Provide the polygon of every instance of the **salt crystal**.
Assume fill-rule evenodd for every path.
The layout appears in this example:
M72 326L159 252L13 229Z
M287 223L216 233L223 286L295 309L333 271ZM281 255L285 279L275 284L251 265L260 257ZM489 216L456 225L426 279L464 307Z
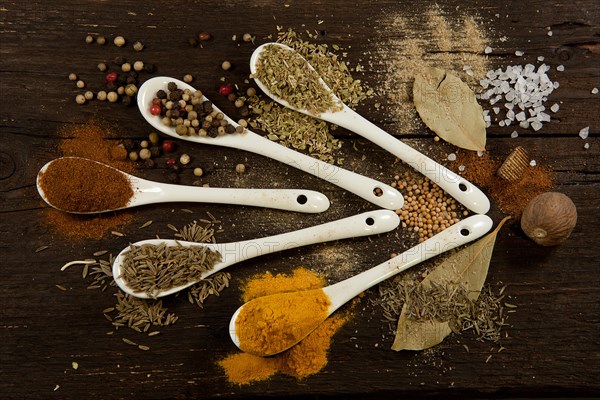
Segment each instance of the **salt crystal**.
M484 49L484 53L486 54L490 54L493 50L490 46L488 46Z
M484 153L483 151L477 151L477 155L478 157L482 157Z
M557 89L560 85L558 84L560 83L556 81L552 83L554 84L553 85L554 89Z
M455 161L457 157L455 153L450 153L447 158L448 158L449 161Z
M591 91L592 95L593 93L594 95L599 93L599 89L596 87L594 87Z
M503 123L504 121L504 126L510 126L512 121L512 120L507 118L507 119L504 120Z
M520 127L525 129L529 128L529 122L527 121L521 121L519 125Z
M589 143L585 143L584 145L584 149L589 149L590 148L590 144Z
M518 137L518 133L517 131L513 131L511 134L511 138L516 138Z
M579 136L583 139L587 139L589 134L589 126L582 128L579 132Z
M542 123L538 121L535 121L531 122L531 127L536 131L540 130L542 127Z
M551 37L553 34L553 33L551 30L547 32L547 35Z
M464 165L460 165L458 168L459 171L462 172L464 171L466 167Z
M470 69L469 69L467 70L466 71L467 75L472 76L474 76L474 72Z
M531 160L530 162L530 166L535 167L537 164L536 160Z
M551 106L550 110L555 113L559 111L560 107L559 104L556 103Z
M504 127L505 125L505 121L503 120L502 119L499 123L500 128L501 127Z
M496 115L499 114L500 110L500 108L498 107L493 107L493 111Z
M518 121L525 121L526 117L526 115L524 111L522 111L515 115L515 117L517 120Z
M519 50L515 51L515 55L519 57L523 56L524 54L524 52L522 51L517 51Z
M515 115L514 111L510 110L508 111L507 111L506 115L509 120L512 121L515 119Z
M539 56L538 55L537 60L540 62L544 61L544 56Z
M562 65L558 65L556 68L556 70L561 72L564 71L565 67L564 69L564 65L560 64Z

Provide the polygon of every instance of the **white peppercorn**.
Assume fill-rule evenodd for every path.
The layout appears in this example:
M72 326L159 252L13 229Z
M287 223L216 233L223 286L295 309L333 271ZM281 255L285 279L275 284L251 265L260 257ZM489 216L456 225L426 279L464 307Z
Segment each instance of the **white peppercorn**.
M125 88L123 86L119 86L117 89L117 94L119 95L123 95L125 92Z
M108 93L107 96L108 101L112 103L116 102L118 99L118 94L116 92L112 91Z
M129 154L129 159L132 161L137 161L139 157L138 153L134 151L131 151Z
M101 101L105 101L107 98L107 93L104 91L99 91L96 96L97 100Z
M75 99L76 103L82 105L80 104L85 104L86 100L84 96L85 95L78 94Z
M90 35L87 35L85 39L86 43L89 44L90 44L94 42L94 37Z
M139 41L135 41L137 42L134 42L133 47L135 51L142 51L144 48L145 47L143 43Z
M68 77L69 80L72 81L76 81L78 78L76 74L74 73L70 73Z
M151 158L151 153L150 149L146 148L142 148L139 153L139 157L143 160L146 160Z
M136 94L138 90L137 86L134 84L128 84L125 88L125 94L130 97L134 96Z
M256 89L253 87L249 87L246 92L246 94L248 97L252 97L256 95Z
M84 88L85 86L85 82L82 80L78 80L76 83L77 88Z
M191 83L193 80L193 76L190 74L186 74L185 76L184 74L183 81L187 83Z
M97 66L98 70L102 72L106 71L107 69L107 65L104 63L99 63Z
M203 171L202 168L198 167L196 167L193 172L195 176L199 177L203 175Z
M121 65L121 70L124 72L130 72L131 70L131 64L126 62Z
M106 42L106 38L103 36L98 36L96 40L97 44L102 45L104 45Z
M94 97L94 95L92 91L86 91L84 94L85 99L88 100L92 100Z
M191 160L189 155L184 153L184 154L181 155L179 160L182 165L187 165Z
M232 67L231 63L229 61L225 60L226 61L223 61L221 66L223 70L227 71L228 70Z
M236 165L235 169L237 173L241 174L245 173L246 168L245 165L240 163Z
M126 40L125 39L123 36L118 36L114 38L114 44L119 47L123 47L121 46L125 45Z
M133 69L138 72L143 70L144 69L144 65L143 61L135 61L133 65Z
M245 42L251 42L253 40L253 36L249 33L244 33L242 37L242 40Z

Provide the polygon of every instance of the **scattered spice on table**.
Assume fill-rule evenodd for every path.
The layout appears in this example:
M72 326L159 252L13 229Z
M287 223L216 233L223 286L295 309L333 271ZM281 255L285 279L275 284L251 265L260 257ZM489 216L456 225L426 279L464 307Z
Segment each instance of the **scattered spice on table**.
M238 353L232 354L217 362L223 369L230 383L242 385L267 379L278 373L282 373L300 379L316 373L323 369L328 361L327 355L331 342L331 338L346 321L348 317L338 313L328 318L303 340L291 349L272 357L262 357L246 353ZM282 274L274 275L267 273L255 276L245 283L243 300L248 301L265 295L303 290L317 289L325 285L325 280L317 274L304 268L298 268L288 275Z
M40 174L38 183L43 192L46 199L53 206L63 211L78 213L100 212L108 210L116 210L126 207L134 194L132 184L127 176L119 171L106 165L88 159L75 157L67 157L53 160L44 171Z
M369 61L372 69L379 73L378 85L378 93L384 97L383 106L388 114L394 115L394 125L390 129L395 133L409 133L424 129L412 103L413 82L415 73L429 67L437 67L451 71L475 90L479 88L479 80L483 79L490 68L488 58L484 51L489 42L488 35L476 17L466 14L453 17L457 13L448 13L440 6L436 5L421 13L409 15L395 10L390 10L381 21L381 28L376 38L378 49L370 54ZM413 29L417 25L421 29Z
M473 152L458 151L456 160L449 164L450 168L483 190L502 211L518 220L527 203L539 194L549 191L554 185L554 173L551 167L546 165L527 166L517 182L508 182L496 175L503 161L492 157L487 151L480 156Z

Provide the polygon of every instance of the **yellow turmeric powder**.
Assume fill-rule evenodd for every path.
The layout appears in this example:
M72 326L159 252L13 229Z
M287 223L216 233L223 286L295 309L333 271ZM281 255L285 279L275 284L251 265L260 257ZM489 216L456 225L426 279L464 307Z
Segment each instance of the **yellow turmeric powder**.
M289 348L304 338L327 318L330 301L327 295L320 288L307 291L301 291L275 294L257 298L244 305L239 314L236 321L236 330L239 340L239 348L248 353L264 356L276 354Z
M277 373L283 373L301 379L318 372L325 367L332 336L346 321L348 317L336 314L328 318L303 340L289 350L272 357L262 357L246 353L240 353L232 354L219 361L218 365L224 370L230 382L241 385L267 379ZM289 275L280 274L275 276L269 273L262 274L253 278L245 284L243 296L245 302L261 296L284 292L315 289L325 285L325 280L315 273L304 268L298 268Z

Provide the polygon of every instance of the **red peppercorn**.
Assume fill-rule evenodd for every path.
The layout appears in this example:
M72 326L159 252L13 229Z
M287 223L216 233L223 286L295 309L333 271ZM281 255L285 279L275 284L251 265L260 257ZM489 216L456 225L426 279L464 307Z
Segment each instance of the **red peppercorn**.
M162 151L166 153L174 151L175 147L175 142L170 140L164 140L162 144Z
M152 104L154 105L158 105L160 106L162 102L162 100L156 97L154 99L153 97Z
M150 108L150 113L153 115L157 116L161 114L161 107L158 105L152 105Z
M117 73L113 71L114 72L107 73L105 76L106 83L113 83L117 80L118 76L118 74Z
M166 164L169 166L175 166L176 164L176 160L171 158L166 160Z
M224 96L226 96L232 93L233 91L233 85L231 84L224 84L219 87L219 93Z

